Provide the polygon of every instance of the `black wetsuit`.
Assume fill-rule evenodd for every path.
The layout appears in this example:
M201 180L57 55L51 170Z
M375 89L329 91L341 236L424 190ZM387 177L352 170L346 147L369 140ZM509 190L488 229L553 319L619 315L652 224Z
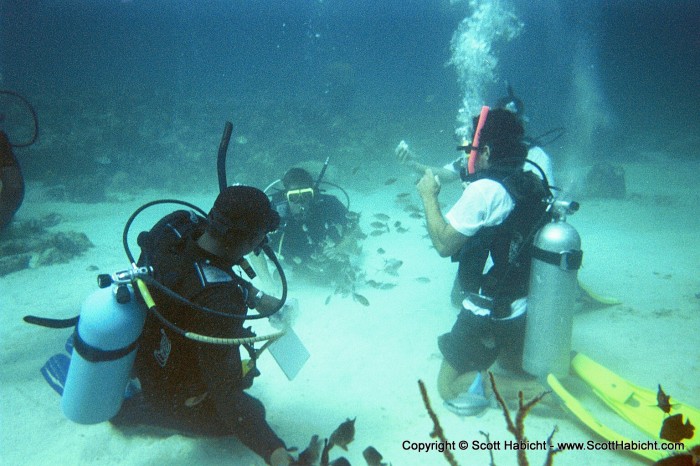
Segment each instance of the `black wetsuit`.
M288 213L287 202L283 195L273 196L272 203L280 214L282 221L282 226L270 238L273 249L284 257L286 261L295 264L310 259L313 254L320 251L321 245L327 238L336 243L340 242L342 238L342 232L348 223L346 207L334 196L325 194L319 194L310 205L304 216L293 216Z
M261 402L244 392L252 383L252 372L243 378L239 346L202 343L188 339L168 329L150 313L142 336L135 364L135 371L141 383L142 392L134 398L126 400L120 412L112 421L116 426L130 426L144 424L176 429L186 434L203 435L234 435L249 448L267 461L274 450L285 446L265 421L265 409ZM231 271L232 264L227 264L199 247L194 240L202 233L200 228L167 253L148 258L156 271L156 279L171 289L199 305L230 314L246 314L248 308L246 302L248 283ZM250 336L250 332L243 328L243 321L204 313L187 307L155 290L150 290L160 312L180 328L203 335L227 338Z
M0 180L2 183L0 190L0 230L6 227L10 222L23 201L24 193L24 180L17 160L13 152L7 136L3 131L0 131Z

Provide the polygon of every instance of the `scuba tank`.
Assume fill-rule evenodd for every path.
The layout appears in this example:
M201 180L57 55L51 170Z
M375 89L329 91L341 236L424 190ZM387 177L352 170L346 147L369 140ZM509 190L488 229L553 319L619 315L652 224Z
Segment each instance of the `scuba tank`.
M572 326L575 302L578 284L577 274L582 262L581 239L575 228L566 222L566 215L577 211L580 205L575 202L554 201L550 207L553 211L553 221L543 226L536 234L532 249L532 257L525 336L522 367L526 372L539 377L546 377L550 372L559 378L569 374Z
M61 404L63 412L70 420L82 424L93 424L105 421L116 415L121 406L134 362L139 338L145 323L146 309L137 304L131 286L123 283L102 288L89 295L82 306L80 316L74 335L74 348L65 383Z

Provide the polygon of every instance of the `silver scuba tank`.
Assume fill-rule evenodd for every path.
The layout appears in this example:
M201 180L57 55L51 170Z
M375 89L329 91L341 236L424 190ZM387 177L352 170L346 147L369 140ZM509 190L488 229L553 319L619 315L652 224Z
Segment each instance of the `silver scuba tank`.
M552 205L554 220L541 228L536 234L533 245L524 348L523 355L523 369L534 376L546 377L550 372L559 378L568 375L570 358L573 317L578 284L577 275L582 260L581 239L575 228L566 222L566 215L578 210L579 205L575 202L554 201Z

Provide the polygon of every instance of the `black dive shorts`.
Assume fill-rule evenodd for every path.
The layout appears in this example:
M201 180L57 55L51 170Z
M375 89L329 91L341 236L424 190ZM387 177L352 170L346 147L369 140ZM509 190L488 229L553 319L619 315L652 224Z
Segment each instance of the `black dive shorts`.
M498 320L475 315L470 310L462 309L451 331L438 337L438 346L445 360L460 374L472 371L486 370L497 360L504 369L515 372L522 372L522 357L525 329L526 313L512 319L504 320Z

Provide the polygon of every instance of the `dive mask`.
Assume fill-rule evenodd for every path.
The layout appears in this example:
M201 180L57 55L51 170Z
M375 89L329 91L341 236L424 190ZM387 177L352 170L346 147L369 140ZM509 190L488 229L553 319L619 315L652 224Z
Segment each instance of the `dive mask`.
M300 204L304 204L308 203L312 201L314 197L314 188L303 188L301 189L290 190L286 192L286 198L289 203Z

